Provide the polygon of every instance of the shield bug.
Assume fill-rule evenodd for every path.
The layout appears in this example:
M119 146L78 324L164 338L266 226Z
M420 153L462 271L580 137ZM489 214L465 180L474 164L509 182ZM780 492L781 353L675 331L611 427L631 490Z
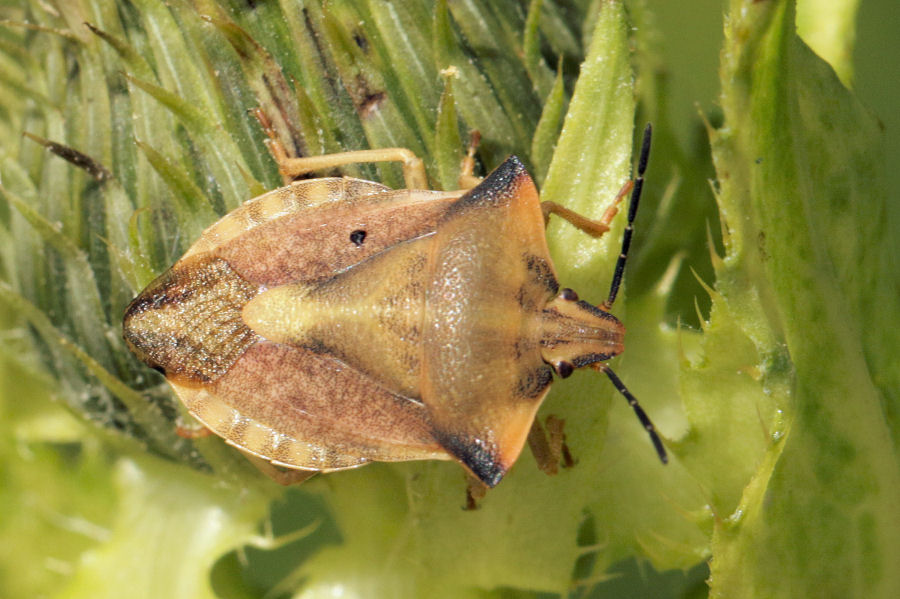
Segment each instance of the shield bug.
M604 372L632 406L664 463L667 456L658 434L637 401L604 362L623 351L624 326L610 312L622 279L649 153L650 127L645 132L635 180L624 187L600 221L592 221L555 204L540 201L534 183L517 157L510 157L473 188L450 192L426 191L423 163L405 149L385 149L301 159L289 159L276 143L272 147L284 174L292 176L349 162L400 160L410 189L393 190L374 182L351 178L306 179L254 198L213 224L174 266L150 284L126 309L123 333L131 350L147 364L163 373L188 411L206 427L242 451L279 467L310 473L354 468L372 461L455 459L487 486L495 486L515 462L536 423L534 417L556 374L564 378L583 366ZM628 221L608 297L599 307L579 299L573 290L559 287L545 239L545 221L554 213L595 237L603 234L630 190Z

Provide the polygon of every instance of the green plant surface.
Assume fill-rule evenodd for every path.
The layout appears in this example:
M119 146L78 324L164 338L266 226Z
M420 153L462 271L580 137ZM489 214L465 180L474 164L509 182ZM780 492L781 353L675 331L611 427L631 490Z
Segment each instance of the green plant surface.
M744 491L738 515L718 525L713 538L712 586L718 596L811 596L826 588L836 596L893 596L900 593L900 581L891 573L893 556L900 555L900 514L895 507L900 491L900 466L896 455L898 371L896 360L889 357L900 344L896 327L900 314L897 298L896 229L891 228L877 173L882 152L879 122L844 88L833 71L793 34L794 11L789 4L758 6L728 24L722 78L733 83L721 96L726 125L713 135L713 153L720 175L721 210L751 216L739 224L726 217L731 255L745 257L760 274L759 296L775 334L783 341L793 369L783 440L775 439L763 467Z
M900 421L898 204L886 164L899 150L889 113L886 127L856 98L852 86L871 89L871 63L854 64L854 49L868 41L854 21L872 3L760 1L655 2L515 0L300 1L7 0L0 7L0 497L0 597L286 597L891 597L900 596L900 510ZM121 337L121 313L136 293L177 259L209 224L247 199L283 184L253 112L260 108L291 155L309 155L370 147L407 146L424 158L434 188L452 188L472 129L481 132L477 168L483 176L513 152L530 168L545 198L597 219L632 173L635 142L647 120L654 124L653 150L624 288L613 311L628 326L625 354L609 363L643 404L665 439L671 462L663 467L630 409L604 376L584 371L555 384L540 416L562 416L575 466L548 478L526 454L475 511L465 511L465 475L454 462L383 464L313 478L297 488L281 489L218 438L182 439L175 426L189 421L164 380L129 354ZM605 299L625 223L624 204L609 233L598 240L552 217L547 238L561 282L595 304ZM384 163L348 167L339 172L402 187L400 167Z

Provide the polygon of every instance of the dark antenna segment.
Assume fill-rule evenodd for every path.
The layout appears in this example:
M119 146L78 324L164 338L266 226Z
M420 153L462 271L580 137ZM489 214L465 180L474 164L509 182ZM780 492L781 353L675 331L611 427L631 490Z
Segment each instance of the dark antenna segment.
M601 305L602 309L608 311L616 299L622 280L633 233L633 225L636 215L643 187L644 177L648 162L651 143L652 128L649 123L644 130L640 154L630 200L627 223L623 236L621 250L616 265L607 300ZM604 363L592 363L592 367L605 373L619 392L624 396L649 435L651 440L662 463L668 463L668 457L664 446L653 424L639 403L637 399L627 388L618 376Z
M601 305L602 309L608 311L616 299L622 280L633 233L633 225L641 195L644 181L644 174L648 164L651 141L652 128L649 123L645 129L635 178L630 200L627 224L624 231L621 250L616 265L607 300Z
M594 363L592 367L605 373L619 392L623 395L633 409L638 418L645 429L648 433L660 459L663 464L669 463L666 451L662 442L652 422L643 410L635 396L630 392L618 376L604 363Z

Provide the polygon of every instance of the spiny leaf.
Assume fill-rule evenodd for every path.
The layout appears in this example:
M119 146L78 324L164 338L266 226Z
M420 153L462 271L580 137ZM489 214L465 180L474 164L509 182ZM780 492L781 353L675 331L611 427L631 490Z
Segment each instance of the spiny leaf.
M736 518L717 520L711 583L713 596L792 597L823 593L836 596L893 596L900 593L900 573L885 565L900 552L900 515L894 507L900 492L900 463L891 436L895 435L899 368L891 356L900 342L897 326L900 310L895 300L897 274L884 203L887 197L878 184L879 125L821 60L795 34L793 5L786 2L765 4L734 1L722 66L724 126L713 135L714 155L722 184L720 200L729 230L726 263L743 264L746 282L763 308L758 318L779 345L767 347L753 335L760 352L758 377L779 396L780 417L768 429L771 442L754 483L746 489Z

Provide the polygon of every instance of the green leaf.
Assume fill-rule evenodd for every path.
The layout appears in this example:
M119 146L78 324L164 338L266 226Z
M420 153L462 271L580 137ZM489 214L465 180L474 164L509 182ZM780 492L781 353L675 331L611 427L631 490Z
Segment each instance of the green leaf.
M164 180L175 195L175 212L181 222L189 223L194 226L184 232L192 239L199 237L205 227L202 223L212 223L215 219L215 214L208 200L200 189L183 169L151 146L140 141L135 141L138 147L147 158L152 167Z
M211 586L209 571L224 552L256 540L256 523L265 513L268 498L258 495L249 500L237 493L220 493L210 484L209 477L167 464L143 460L139 462L123 461L117 464L114 482L118 507L105 542L85 553L83 566L57 596L74 599L85 597L120 597L124 588L134 598L212 599L218 596ZM135 559L136 555L153 556L153 559ZM161 486L160 480L168 480L168 484Z
M543 62L540 53L540 39L538 33L542 17L543 0L531 0L528 9L528 13L524 29L523 42L523 49L524 63L538 96L545 97L550 93L552 76L550 71ZM557 73L557 81L561 74Z
M458 74L455 84L456 106L469 129L477 129L481 134L482 140L480 147L483 158L491 165L499 164L505 157L503 148L515 147L516 140L512 120L494 96L494 90L478 66L466 56L463 48L457 39L446 0L437 0L435 4L433 22L435 61L440 70L454 69Z
M536 127L531 146L532 159L535 166L534 177L539 186L544 182L556 145L566 108L566 100L562 72L562 66L561 61L557 75L546 99L541 117Z
M586 60L582 65L579 77L541 193L543 200L556 202L590 218L599 218L623 185L629 180L634 122L633 75L630 67L623 9L619 3L607 3L600 12ZM586 239L584 232L552 219L548 235L551 253L563 257L559 269L563 278L576 277L572 288L584 289L590 276L596 288L596 268L600 262L612 265L618 252L618 229L598 240ZM585 269L593 269L588 275L582 274Z
M448 190L457 188L462 156L462 140L460 135L454 95L452 89L453 73L444 76L444 89L438 106L437 121L435 128L435 161L437 166L438 180L442 189Z
M759 3L733 2L722 66L724 125L711 136L721 185L720 202L727 235L725 264L737 264L761 309L760 324L769 330L762 339L749 330L758 349L775 350L762 354L758 372L768 388L785 389L767 453L735 512L718 517L713 542L712 595L725 597L890 596L900 594L900 573L889 565L900 552L900 514L895 507L900 491L900 465L897 453L898 368L894 353L899 346L895 223L890 223L879 176L881 149L879 124L841 83L831 69L794 34L794 9L789 2Z
M796 20L798 33L809 46L832 67L845 86L852 87L853 79L853 50L856 43L856 18L861 0L841 0L830 3L829 10L821 10L821 6L814 2L804 1L798 2Z

